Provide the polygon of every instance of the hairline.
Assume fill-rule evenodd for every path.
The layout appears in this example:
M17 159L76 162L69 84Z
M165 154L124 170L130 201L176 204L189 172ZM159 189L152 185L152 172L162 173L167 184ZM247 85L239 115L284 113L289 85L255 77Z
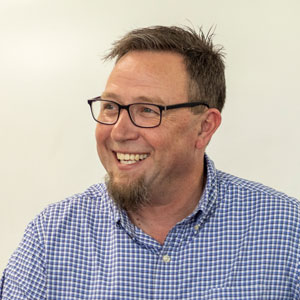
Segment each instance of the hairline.
M182 59L182 63L185 69L186 73L187 87L186 85L187 91L188 102L204 101L206 99L197 99L194 95L198 93L194 90L197 89L197 82L193 79L191 77L187 67L188 63L188 57L179 51L170 49L132 49L116 57L114 65L116 65L122 58L130 53L138 52L143 53L141 52L166 53L172 53L177 55L181 57ZM104 60L108 59L105 56Z

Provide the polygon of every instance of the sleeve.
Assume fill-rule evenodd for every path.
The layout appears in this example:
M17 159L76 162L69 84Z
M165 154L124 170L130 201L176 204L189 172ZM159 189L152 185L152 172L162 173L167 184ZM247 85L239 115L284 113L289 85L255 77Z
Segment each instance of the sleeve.
M300 300L300 262L298 265L297 276L297 278L296 289L294 297L295 299Z
M21 243L10 259L8 264L3 273L0 284L0 299L5 300L41 300L46 299L46 273L43 244L38 237L39 236L34 222L33 222L28 225Z

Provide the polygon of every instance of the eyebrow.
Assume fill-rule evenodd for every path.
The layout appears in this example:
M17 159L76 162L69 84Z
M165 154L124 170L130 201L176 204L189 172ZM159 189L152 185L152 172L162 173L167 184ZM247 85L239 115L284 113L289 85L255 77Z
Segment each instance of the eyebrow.
M117 94L108 92L105 92L101 94L101 98L109 100L106 98L112 98L116 100L120 99L119 98L119 96Z
M166 105L163 100L159 97L151 98L152 97L143 96L139 96L132 99L137 102L143 102L157 104ZM106 98L113 98L114 100L122 102L120 96L117 95L117 94L110 92L105 92L101 94L101 98L109 100L109 99Z

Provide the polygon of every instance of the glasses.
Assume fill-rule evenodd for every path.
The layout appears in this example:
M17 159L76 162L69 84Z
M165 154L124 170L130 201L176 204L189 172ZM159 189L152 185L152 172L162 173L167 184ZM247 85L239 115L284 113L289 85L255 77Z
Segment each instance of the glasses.
M93 117L96 122L107 125L112 125L116 124L119 118L121 109L125 109L128 112L130 119L135 126L143 128L151 128L158 127L161 123L162 115L162 111L173 109L184 108L189 107L193 107L201 105L205 106L209 108L209 104L202 102L188 102L165 106L149 103L134 103L127 105L122 105L116 102L109 100L105 100L100 97L96 97L88 101L91 111Z

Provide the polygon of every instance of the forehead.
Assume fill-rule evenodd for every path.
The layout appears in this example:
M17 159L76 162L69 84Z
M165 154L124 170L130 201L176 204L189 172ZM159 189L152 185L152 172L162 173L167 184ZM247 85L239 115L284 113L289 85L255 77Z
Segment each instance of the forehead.
M164 51L131 51L119 59L115 65L108 79L105 90L105 93L123 94L119 97L148 97L161 95L162 98L168 102L171 99L177 98L181 101L186 100L187 94L187 74L183 58L180 54Z

